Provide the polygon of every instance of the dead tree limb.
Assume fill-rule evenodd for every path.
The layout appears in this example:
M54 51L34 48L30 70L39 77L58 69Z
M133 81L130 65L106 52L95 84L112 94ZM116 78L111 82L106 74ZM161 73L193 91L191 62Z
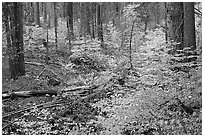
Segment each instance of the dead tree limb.
M102 85L97 89L96 88L96 92L93 92L93 93L79 99L72 103L71 105L75 105L83 101L87 101L94 97L98 94L104 92L102 91L107 91L105 89L109 88L111 86L107 84L107 83ZM61 116L63 116L63 117L67 115L67 112L68 114L70 110L68 108L63 112L62 112Z
M38 66L45 66L45 64L36 62L25 62L25 64L33 65Z
M56 102L49 102L42 104L36 105L36 106L23 109L17 111L11 112L8 113L3 116L2 115L2 119L9 117L9 116L17 114L23 112L31 110L31 109L43 107L44 108L52 107L53 105L56 106L58 104L64 103L66 101L64 100L60 100Z
M24 117L24 115L23 115L17 119L14 120L10 122L6 125L3 127L2 126L2 130L6 128L11 125L19 119Z
M32 81L28 84L28 88L32 83L33 85L33 82L39 78L43 73L46 69L46 67L43 68L43 69L37 77Z

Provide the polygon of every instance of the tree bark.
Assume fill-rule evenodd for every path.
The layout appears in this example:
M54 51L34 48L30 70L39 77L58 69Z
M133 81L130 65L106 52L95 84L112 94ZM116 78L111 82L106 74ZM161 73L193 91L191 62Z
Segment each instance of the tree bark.
M73 2L68 2L67 5L67 29L69 26L69 30L72 38L74 36L73 25Z
M194 2L184 2L184 45L185 47L189 47L193 50L197 49L196 48L196 44L195 29L195 23L194 8Z
M35 19L35 7L34 9L35 5L34 7L34 2L31 2L31 10L30 8L31 12L31 17L30 15L31 19L31 23L34 23Z
M183 33L184 27L184 18L183 7L183 3L181 2L173 2L172 4L171 17L172 29L174 30L170 30L173 32L171 36L170 35L171 39L172 40L178 43L178 44L174 46L173 53L173 55L176 51L177 50L182 50L183 48L183 43L184 31Z
M104 45L103 34L103 30L101 16L101 4L99 4L101 3L97 4L97 24L98 28L97 26L98 30L98 37L101 42L101 47L104 48L105 48Z
M52 27L51 26L51 7L52 7L51 3L46 3L47 7L46 10L47 8L47 17L48 15L47 20L48 28Z
M183 3L184 7L184 48L189 48L188 54L187 52L186 55L189 56L195 54L194 52L196 49L196 43L195 28L195 24L194 7L194 2L185 2ZM188 62L192 61L196 59L196 57L192 58L188 58L187 57L186 62Z
M57 49L57 29L58 25L57 22L57 18L56 7L56 3L54 1L54 19L55 33L55 39L56 51Z
M35 21L36 25L39 25L40 27L40 13L39 6L39 2L35 2Z
M66 3L64 1L62 7L63 5L63 18L65 18L65 20L67 16L66 9Z
M91 36L94 40L95 38L95 21L96 15L95 17L96 9L95 11L96 8L95 3L91 3L91 5L92 9L91 7L92 15L91 27L92 29L91 28L92 31Z
M45 2L43 2L43 18L45 26L46 28L47 26L47 7Z
M129 51L130 53L129 54L130 68L131 69L133 69L132 60L132 47L131 43L132 45L131 41L132 43L132 38L134 30L134 22L135 24L134 20L132 23L132 27L130 37L130 42Z
M164 14L165 18L165 40L167 44L168 42L168 36L167 29L168 31L167 22L167 6L166 2L164 2L165 8L165 16Z
M24 75L25 73L24 51L23 44L23 3L18 2L13 2L11 3L7 3L6 10L6 23L7 39L7 43L9 58L9 68L11 73L11 77L12 79L16 79L20 76Z
M83 35L85 38L85 9L84 11L85 4L84 3L80 3L80 34L81 38Z
M90 7L91 5L88 3L87 2L85 6L86 16L86 34L90 35L91 37L91 31L90 26L91 18L90 14L91 16Z

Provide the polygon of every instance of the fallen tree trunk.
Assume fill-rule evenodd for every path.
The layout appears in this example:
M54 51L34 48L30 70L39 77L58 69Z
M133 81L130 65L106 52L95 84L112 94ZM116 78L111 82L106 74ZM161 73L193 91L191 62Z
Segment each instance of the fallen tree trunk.
M35 90L23 91L17 91L15 92L2 94L2 99L6 99L16 97L25 97L40 96L45 95L47 94L51 96L53 95L57 95L58 93L65 92L72 92L80 90L89 90L97 88L99 86L83 86L79 87L75 87L63 89L56 90L56 89L39 90Z
M57 95L58 91L56 90L55 90L49 89L51 90L36 90L24 91L20 91L4 94L2 94L2 99L12 98L19 97L25 97L38 96L47 95L45 94L53 95Z

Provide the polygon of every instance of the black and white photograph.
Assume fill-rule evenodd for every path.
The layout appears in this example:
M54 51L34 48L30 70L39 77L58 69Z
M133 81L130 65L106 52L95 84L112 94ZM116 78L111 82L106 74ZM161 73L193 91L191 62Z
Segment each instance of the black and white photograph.
M2 39L1 54L2 58L1 115L2 135L202 135L202 2L174 2L114 1L76 1L33 1L15 2L5 1L1 2L2 12Z

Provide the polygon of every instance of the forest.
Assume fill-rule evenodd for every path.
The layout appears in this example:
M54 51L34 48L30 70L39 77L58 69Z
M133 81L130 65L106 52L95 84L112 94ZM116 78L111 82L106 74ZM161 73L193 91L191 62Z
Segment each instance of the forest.
M8 135L202 135L202 2L197 2L2 2L2 119L2 135Z

